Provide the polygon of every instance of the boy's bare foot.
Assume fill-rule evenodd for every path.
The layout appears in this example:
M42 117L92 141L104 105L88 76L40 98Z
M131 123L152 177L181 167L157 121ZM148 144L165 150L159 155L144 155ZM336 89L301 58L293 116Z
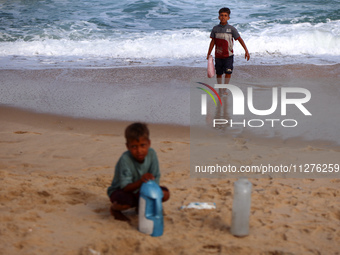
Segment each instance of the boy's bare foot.
M132 208L128 205L121 205L116 202L114 202L113 204L112 202L111 208L114 210L121 211L126 210L130 208Z
M225 89L219 89L219 95L222 96L228 95L227 90L228 89L223 88Z
M116 220L124 221L128 222L132 221L127 217L120 211L111 210L111 214L113 215Z
M111 215L117 220L130 222L131 220L127 217L120 211L128 209L131 207L128 205L120 205L115 202L111 205L110 210Z

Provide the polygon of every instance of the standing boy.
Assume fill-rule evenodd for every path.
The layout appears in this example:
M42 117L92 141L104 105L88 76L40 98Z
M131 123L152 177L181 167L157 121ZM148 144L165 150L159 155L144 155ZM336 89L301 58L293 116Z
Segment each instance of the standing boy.
M126 221L130 221L121 211L138 206L139 198L139 190L142 184L150 180L154 180L159 185L160 175L158 160L156 153L151 147L150 149L151 142L149 138L149 131L145 123L133 123L126 128L125 133L127 151L123 153L116 165L114 177L112 181L111 186L107 188L107 193L112 203L111 209L110 210L115 219ZM161 187L163 194L163 202L169 199L169 190L165 187Z
M210 36L211 40L208 51L207 58L208 59L215 45L215 66L218 84L222 84L222 77L225 72L225 84L228 84L233 70L233 55L234 57L233 48L233 40L239 41L245 51L245 57L248 61L250 57L249 53L245 44L243 40L240 36L236 28L235 28L227 23L230 18L230 8L223 8L219 10L219 16L220 24L214 27L213 28ZM226 94L226 88L219 92L223 93L221 94Z

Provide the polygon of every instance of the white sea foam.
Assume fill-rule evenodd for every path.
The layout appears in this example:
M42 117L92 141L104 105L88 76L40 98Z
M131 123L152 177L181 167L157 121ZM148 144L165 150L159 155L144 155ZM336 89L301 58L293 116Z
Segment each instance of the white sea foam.
M27 41L19 40L12 42L1 42L0 47L0 56L3 61L0 66L15 67L24 58L28 65L39 65L48 63L52 66L60 67L66 64L78 66L108 66L123 65L127 62L133 62L162 64L165 59L168 64L175 65L181 63L197 63L201 66L205 64L205 58L210 40L210 32L198 30L183 29L175 31L167 31L124 33L117 33L113 37L101 39L92 38L77 41L66 38L60 39L47 39ZM270 63L274 60L284 65L285 59L290 63L302 63L309 62L312 57L315 64L328 62L329 64L340 63L340 33L339 29L340 21L322 24L312 25L308 23L302 23L290 25L278 24L261 29L258 24L252 24L248 32L242 32L241 36L245 41L252 56L252 65L260 59L262 63ZM235 56L243 55L243 50L239 43L235 41Z
M52 0L47 3L36 1L9 1L0 3L0 68L42 68L65 67L109 67L136 64L204 66L210 38L209 37L212 27L218 23L218 11L221 1L213 0L208 2L201 0L194 1L166 0L134 1L128 0L123 2L106 0ZM340 18L337 4L330 1L323 5L316 1L307 1L309 11L302 5L274 0L269 0L265 3L255 4L249 9L249 1L228 1L228 7L232 9L230 23L236 27L245 41L252 56L249 64L275 64L298 63L332 64L340 62ZM235 48L235 57L240 57L244 54L241 47L236 41Z
M293 55L309 55L313 56L329 54L330 55L340 55L340 49L338 46L340 43L340 31L336 28L340 26L340 21L339 21L322 24L312 25L308 23L291 24L287 25L283 24L278 24L268 27L260 32L256 31L252 32L245 36L248 38L247 43L252 52L261 54L266 53L272 54Z

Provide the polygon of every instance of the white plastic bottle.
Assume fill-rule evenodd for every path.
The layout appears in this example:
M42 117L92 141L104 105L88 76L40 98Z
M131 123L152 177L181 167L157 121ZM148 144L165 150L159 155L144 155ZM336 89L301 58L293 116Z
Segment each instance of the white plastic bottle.
M249 182L247 178L239 178L234 184L234 194L232 211L231 234L235 236L245 236L249 234L249 222L251 203L251 194L252 186L251 182Z

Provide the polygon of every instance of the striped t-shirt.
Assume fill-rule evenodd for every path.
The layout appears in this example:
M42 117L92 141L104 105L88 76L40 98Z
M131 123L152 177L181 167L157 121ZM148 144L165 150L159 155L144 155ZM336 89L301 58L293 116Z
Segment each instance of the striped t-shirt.
M219 24L213 28L211 32L210 37L215 39L215 58L226 58L233 55L233 39L237 40L240 36L236 28L228 24L224 25Z

